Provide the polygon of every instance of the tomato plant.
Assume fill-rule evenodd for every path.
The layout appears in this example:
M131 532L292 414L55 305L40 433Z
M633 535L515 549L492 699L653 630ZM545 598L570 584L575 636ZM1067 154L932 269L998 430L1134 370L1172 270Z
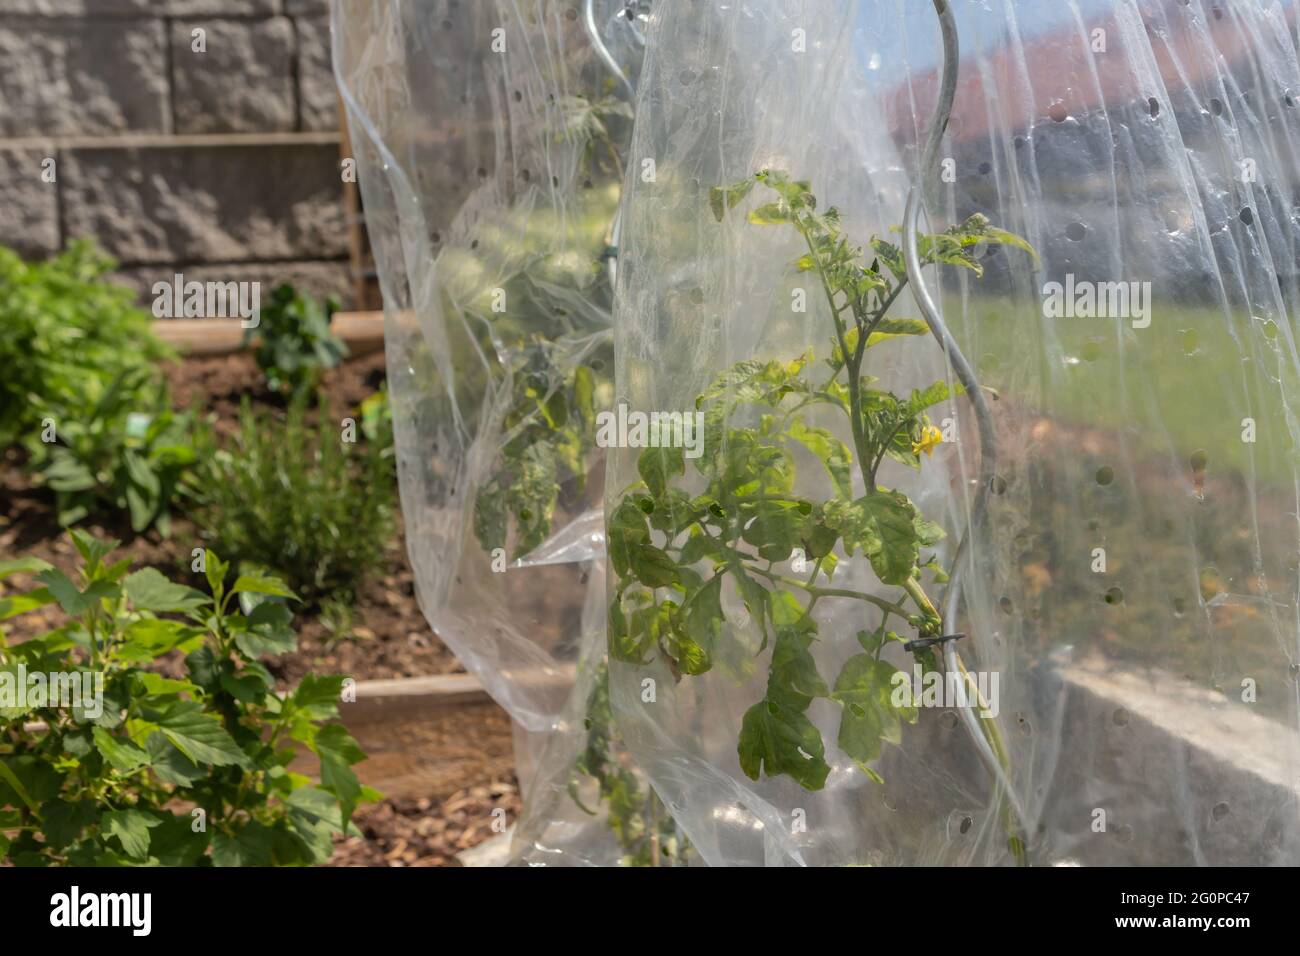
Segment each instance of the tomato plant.
M942 380L900 396L866 372L875 350L905 337L929 335L926 322L889 314L908 283L904 257L895 244L873 237L866 253L845 235L835 207L820 213L809 184L767 169L737 184L712 189L709 202L719 221L759 186L771 195L747 214L751 224L794 229L805 248L793 267L821 287L831 322L821 362L811 351L787 360L745 360L725 369L695 400L705 422L704 451L688 473L682 448L646 448L637 459L639 478L607 513L608 550L615 578L608 633L610 658L639 665L664 658L678 680L710 672L719 660L735 661L770 649L765 693L743 715L737 746L740 769L749 777L788 775L809 791L823 788L830 769L822 733L806 714L815 699L825 698L841 706L837 744L870 778L881 779L872 766L886 743L899 743L902 723L917 721L916 700L894 694L896 668L881 657L888 643L944 636L944 624L922 581L927 568L943 581L933 550L945 533L900 490L880 485L879 472L886 458L918 470L941 437L926 411L962 391ZM820 637L814 610L827 601L853 601L880 611L880 625L856 633L860 649L833 676L821 673L811 648ZM920 236L920 260L982 272L975 247L998 243L1032 252L1026 242L975 215L939 234ZM823 498L800 493L796 470L796 449L820 461L833 494ZM857 591L834 584L835 567L860 557L868 562L879 588ZM731 597L743 604L759 637L758 648L738 645L723 608ZM814 424L809 412L827 409L845 422L841 431ZM798 550L811 567L802 575L777 568ZM927 670L939 666L929 646L914 651ZM983 730L1001 747L997 725L985 720Z

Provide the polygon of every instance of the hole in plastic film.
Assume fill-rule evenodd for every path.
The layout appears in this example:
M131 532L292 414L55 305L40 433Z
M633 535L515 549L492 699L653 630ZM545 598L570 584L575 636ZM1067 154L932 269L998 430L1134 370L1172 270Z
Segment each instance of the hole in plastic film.
M1066 236L1069 240L1077 242L1083 240L1087 233L1087 226L1080 222L1076 221L1068 224L1065 231Z

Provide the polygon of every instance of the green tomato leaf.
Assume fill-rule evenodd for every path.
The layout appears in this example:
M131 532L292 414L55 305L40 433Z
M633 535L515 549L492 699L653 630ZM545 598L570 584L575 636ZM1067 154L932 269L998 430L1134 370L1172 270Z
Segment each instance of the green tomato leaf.
M686 635L708 655L713 653L725 619L721 601L721 588L724 574L717 573L687 598L683 608Z
M829 690L820 675L810 649L812 632L791 627L778 627L769 673L767 697L787 711L805 712L814 698L828 696Z
M791 209L786 203L778 201L760 205L751 211L748 216L748 220L751 224L762 225L779 225L793 222L793 215Z
M845 549L850 556L859 549L868 557L878 578L885 584L901 585L908 580L919 556L919 540L914 521L914 510L906 497L896 492L877 491L849 503L829 502L825 509L827 523L838 530L843 538Z
M906 674L869 653L853 656L846 662L836 682L833 698L844 705L837 745L867 773L879 781L879 776L867 765L879 757L882 743L901 743L900 717L914 723L917 715L911 700L911 687Z
M638 457L637 466L640 475L652 495L657 498L662 497L674 476L679 476L685 474L684 451L679 447L658 448L649 447L644 449Z
M612 659L631 663L642 664L646 662L646 655L656 644L658 631L657 616L653 608L628 611L622 605L621 599L616 597L610 606L608 620L608 652Z
M886 318L879 322L867 340L867 348L871 348L884 342L901 337L926 335L930 333L929 327L924 320L909 318Z
M750 779L757 780L764 771L768 776L789 775L807 790L821 790L831 769L824 758L824 743L815 725L801 712L783 707L773 701L765 699L751 707L744 716L738 744L738 752L741 768Z
M803 445L815 456L819 459L832 479L839 495L847 499L852 497L851 461L852 457L847 445L827 429L818 427L809 427L800 420L794 420L786 433L793 439Z
M754 178L749 178L728 187L715 186L710 189L709 198L711 208L716 220L721 222L725 216L725 212L739 204L751 191L755 183Z
M786 560L801 540L806 516L798 503L778 501L762 501L754 508L753 517L746 525L742 533L743 540L755 547L762 558L773 562Z
M607 520L607 541L611 562L617 574L621 577L625 577L631 568L632 552L634 548L649 542L650 533L645 514L630 500L624 499L614 510Z
M654 588L670 586L678 580L678 568L676 563L668 553L657 547L647 544L639 544L632 548L629 555L630 567L634 575L647 587Z

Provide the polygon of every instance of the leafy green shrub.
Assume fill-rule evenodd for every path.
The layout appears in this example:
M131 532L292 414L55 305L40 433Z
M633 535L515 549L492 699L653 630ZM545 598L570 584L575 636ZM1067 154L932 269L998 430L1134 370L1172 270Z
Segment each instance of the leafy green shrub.
M78 240L62 254L46 262L26 263L13 251L0 247L0 394L0 445L6 446L39 430L43 417L66 417L66 410L84 407L84 396L104 389L124 372L153 369L172 353L152 334L151 316L135 306L131 290L103 281L103 276L117 264L87 240Z
M254 355L273 390L284 393L295 392L314 387L322 370L336 367L347 355L347 347L330 330L330 319L339 306L333 297L324 304L298 293L292 285L285 283L273 290L269 303L261 309L259 325L245 331L244 343L255 345Z
M182 472L192 459L185 417L174 415L159 364L173 354L153 335L151 316L134 306L132 292L101 279L116 264L87 241L78 241L50 262L26 264L12 251L0 249L0 363L6 371L0 379L0 444L21 441L30 453L29 466L39 482L55 491L60 522L70 525L96 511L114 509L128 513L132 529L140 533L155 523L167 534L171 502Z
M153 568L130 573L130 561L107 561L117 542L97 540L74 529L72 539L83 561L78 582L37 558L0 563L0 580L19 572L37 573L41 588L0 599L0 621L56 601L69 619L61 627L10 648L0 637L0 858L21 865L307 865L329 858L334 834L348 830L357 804L380 796L361 785L351 767L365 756L336 719L343 678L306 677L294 692L281 700L260 657L292 650L296 643L287 603L295 597L278 579L262 573L242 573L229 582L229 565L207 551L204 573L211 594L170 581ZM14 692L33 673L77 676L83 689L75 702ZM291 740L309 747L320 760L320 785L286 768L296 754ZM186 677L172 680L150 666L172 650L185 653Z
M29 466L38 482L55 491L60 524L70 525L107 507L128 512L132 529L140 533L155 523L165 536L170 530L170 505L186 468L195 460L189 436L190 416L173 413L166 389L150 379L151 369L126 369L105 384L91 376L81 394L64 398L58 412L49 416L49 427L28 438Z
M282 421L272 410L253 411L246 400L241 410L239 430L228 445L223 445L209 427L200 428L195 436L199 462L188 485L197 502L196 514L218 549L234 558L274 569L306 598L348 601L381 563L383 552L393 534L394 481L391 461L379 442L345 441L345 428L321 415L317 425L309 425L305 400L292 401Z

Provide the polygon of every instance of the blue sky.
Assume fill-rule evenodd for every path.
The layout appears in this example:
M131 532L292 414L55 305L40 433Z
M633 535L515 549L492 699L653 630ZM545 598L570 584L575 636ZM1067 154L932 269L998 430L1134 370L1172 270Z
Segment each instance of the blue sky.
M935 66L939 55L939 35L935 13L930 0L862 0L859 21L867 50L879 52L882 67L902 57L902 43L906 40L908 62L913 70L923 70ZM1034 36L1060 29L1071 21L1076 8L1084 19L1104 15L1124 0L1042 0L1013 0L1022 39L1027 42ZM1001 30L1003 4L1009 0L953 0L953 8L958 17L959 34L967 37L975 29ZM1283 6L1291 8L1298 0L1280 0ZM1212 0L1201 0L1209 8ZM898 27L900 13L903 19L902 27ZM1258 0L1270 5L1274 0ZM1140 0L1145 4L1154 0Z

